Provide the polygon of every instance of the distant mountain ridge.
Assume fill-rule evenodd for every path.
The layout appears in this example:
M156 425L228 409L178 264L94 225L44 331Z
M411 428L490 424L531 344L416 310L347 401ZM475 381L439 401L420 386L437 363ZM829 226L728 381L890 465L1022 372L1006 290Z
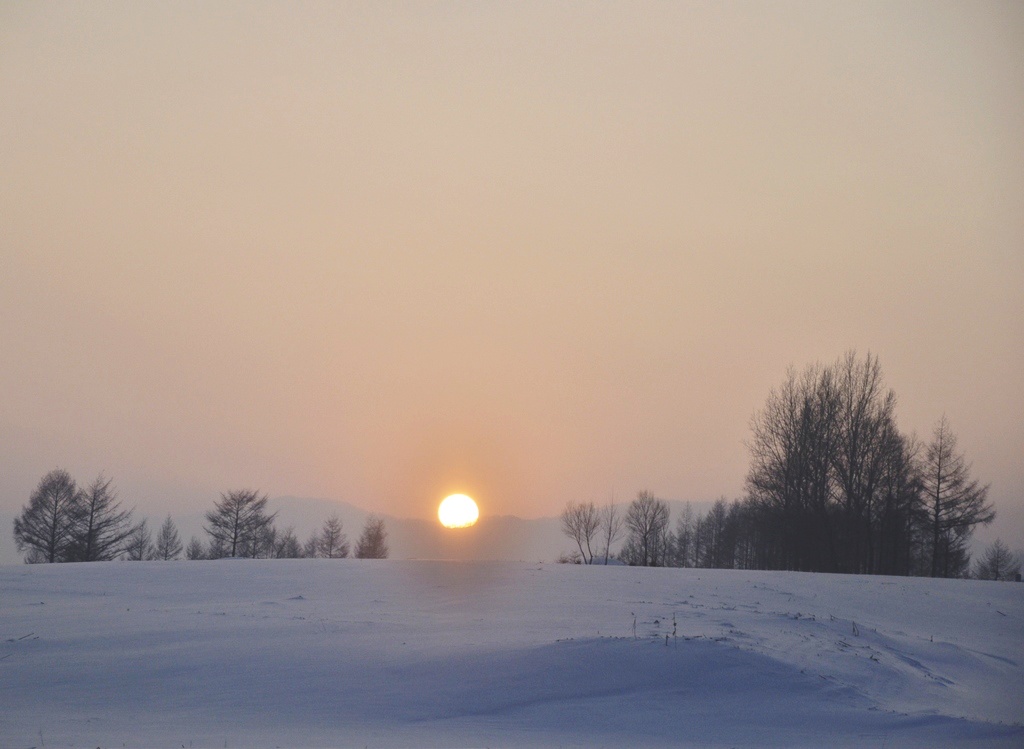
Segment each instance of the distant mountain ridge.
M437 522L418 518L405 518L386 513L376 513L385 519L392 559L433 559L498 561L553 561L568 548L568 540L562 535L558 517L527 519L506 515L483 515L473 527L459 529L446 529ZM333 514L338 514L350 542L357 538L369 512L350 503L336 500L284 496L271 498L267 509L277 513L277 524L279 528L294 527L297 535L303 540Z
M528 519L512 515L483 515L475 525L465 529L445 529L438 522L416 518L404 518L386 513L376 513L386 520L392 559L411 559L552 562L576 547L561 531L561 520L556 516ZM269 511L278 513L277 524L279 528L294 527L299 538L303 540L333 514L339 515L350 542L356 539L367 516L371 513L348 502L328 499L283 496L270 499ZM673 529L686 504L690 505L695 515L707 512L713 501L696 501L666 500L670 508ZM629 503L619 503L620 512L624 516Z

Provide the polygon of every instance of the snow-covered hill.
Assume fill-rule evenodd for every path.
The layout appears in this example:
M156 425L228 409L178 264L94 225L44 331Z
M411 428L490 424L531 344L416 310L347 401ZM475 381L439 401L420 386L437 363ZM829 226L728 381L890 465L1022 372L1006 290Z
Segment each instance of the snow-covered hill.
M0 747L375 746L1024 746L1024 585L970 581L510 563L329 560L218 561L0 567Z

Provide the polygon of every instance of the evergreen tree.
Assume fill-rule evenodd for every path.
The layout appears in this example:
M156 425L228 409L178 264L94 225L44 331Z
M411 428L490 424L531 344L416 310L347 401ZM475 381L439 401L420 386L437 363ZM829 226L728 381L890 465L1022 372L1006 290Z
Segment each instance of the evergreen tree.
M154 547L152 541L152 534L148 526L148 520L144 519L134 527L126 540L124 550L124 558L129 561L147 561L154 559Z
M161 526L157 535L154 555L156 559L165 561L177 559L181 554L183 550L183 546L177 529L169 514Z
M317 556L325 558L344 558L349 556L349 546L346 535L342 531L343 526L341 521L337 515L332 515L324 524L316 543L316 550Z
M978 579L1000 581L998 580L1013 581L1021 574L1021 563L1001 540L997 539L987 550L984 557L978 563L974 574Z
M191 560L200 560L206 558L206 552L201 541L193 535L185 551L186 559Z
M372 514L367 520L355 549L355 557L362 559L380 559L387 558L389 551L387 540L387 533L383 519Z
M255 557L259 555L266 529L271 526L276 513L268 515L266 511L268 497L252 490L242 490L222 494L214 509L205 514L206 523L205 530L211 536L210 557L221 556L248 556Z
M995 516L993 508L987 501L988 486L980 486L977 481L970 478L970 467L962 455L956 451L957 442L944 415L935 427L932 440L927 446L922 470L923 498L926 512L925 522L930 540L930 577L960 577L965 571L969 560L967 546L974 525L991 523Z

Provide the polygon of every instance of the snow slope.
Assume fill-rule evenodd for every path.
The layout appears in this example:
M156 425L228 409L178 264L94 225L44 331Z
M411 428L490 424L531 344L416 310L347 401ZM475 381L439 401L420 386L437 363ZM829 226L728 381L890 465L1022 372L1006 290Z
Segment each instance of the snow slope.
M855 746L859 747L1024 746L1024 584L726 571L490 563L332 560L208 561L0 567L0 747L376 746Z

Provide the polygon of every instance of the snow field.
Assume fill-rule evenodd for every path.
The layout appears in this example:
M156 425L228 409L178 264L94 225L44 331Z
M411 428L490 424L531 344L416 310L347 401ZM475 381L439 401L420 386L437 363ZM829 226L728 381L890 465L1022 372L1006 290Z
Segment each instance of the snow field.
M0 747L163 746L650 746L1024 746L1024 586L1008 583L711 570L378 560L222 560L207 562L0 566Z

